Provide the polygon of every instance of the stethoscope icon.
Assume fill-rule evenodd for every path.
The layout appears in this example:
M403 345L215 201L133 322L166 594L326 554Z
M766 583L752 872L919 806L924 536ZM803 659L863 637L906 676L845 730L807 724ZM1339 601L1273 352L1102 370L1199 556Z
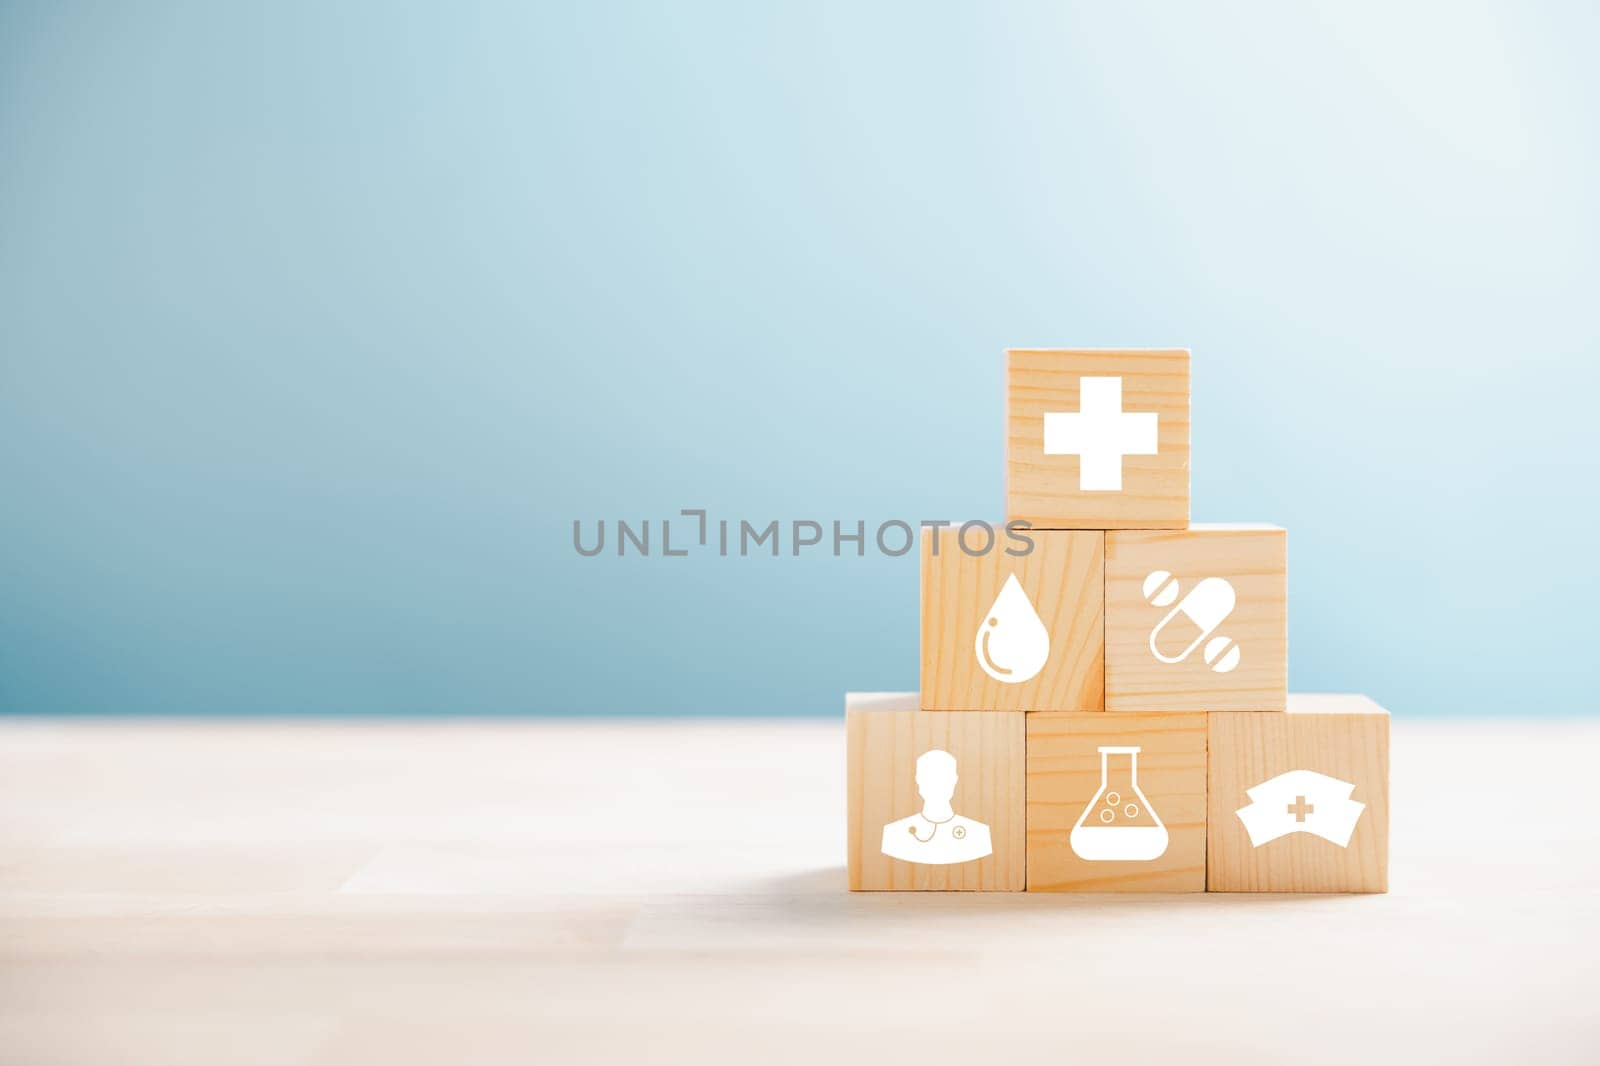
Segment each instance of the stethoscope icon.
M915 823L907 826L909 834L920 843L930 843L938 833L939 827L954 819L954 815L950 818L936 823L923 816L923 820L929 822L931 829L928 837L922 837L917 831L917 827ZM951 836L956 840L964 839L966 835L965 826L957 825L951 829Z
M1239 647L1230 637L1211 635L1231 613L1237 602L1235 590L1227 580L1208 576L1197 583L1152 630L1149 640L1150 650L1158 661L1170 664L1182 662L1204 642L1203 660L1215 671L1225 673L1237 668L1240 658ZM1146 576L1143 585L1144 596L1153 606L1164 607L1176 601L1181 587L1168 571L1155 571ZM1178 654L1169 656L1161 651L1159 639L1166 627L1181 615L1199 634Z

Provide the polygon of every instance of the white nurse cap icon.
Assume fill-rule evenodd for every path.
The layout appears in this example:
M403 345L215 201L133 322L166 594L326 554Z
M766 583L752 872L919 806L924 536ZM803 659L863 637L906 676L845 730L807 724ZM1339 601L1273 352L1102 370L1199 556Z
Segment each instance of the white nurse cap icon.
M1252 804L1235 811L1255 848L1292 833L1311 833L1342 848L1347 846L1366 804L1350 799L1355 785L1324 774L1302 769L1284 773L1246 790Z

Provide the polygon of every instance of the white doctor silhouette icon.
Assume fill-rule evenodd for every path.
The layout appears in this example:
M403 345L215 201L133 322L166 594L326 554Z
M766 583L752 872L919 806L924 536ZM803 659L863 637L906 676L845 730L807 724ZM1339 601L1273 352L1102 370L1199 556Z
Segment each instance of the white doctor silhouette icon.
M916 760L916 783L924 803L921 813L887 824L883 830L881 850L883 854L912 863L931 865L948 865L981 859L992 853L991 835L988 825L955 814L951 804L958 779L956 757L940 749L931 749Z

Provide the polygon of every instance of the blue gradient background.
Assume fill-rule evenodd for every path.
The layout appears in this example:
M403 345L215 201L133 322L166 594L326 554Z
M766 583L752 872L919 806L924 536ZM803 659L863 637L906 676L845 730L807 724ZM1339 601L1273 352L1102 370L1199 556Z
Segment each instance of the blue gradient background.
M918 587L916 558L579 558L571 521L658 519L695 506L734 520L1001 517L1004 347L1188 345L1194 352L1193 517L1290 527L1292 687L1366 691L1402 715L1587 713L1595 710L1596 458L1600 13L1587 4L1477 7L1036 4L66 5L9 2L0 20L0 710L39 714L837 714L843 690L916 687Z

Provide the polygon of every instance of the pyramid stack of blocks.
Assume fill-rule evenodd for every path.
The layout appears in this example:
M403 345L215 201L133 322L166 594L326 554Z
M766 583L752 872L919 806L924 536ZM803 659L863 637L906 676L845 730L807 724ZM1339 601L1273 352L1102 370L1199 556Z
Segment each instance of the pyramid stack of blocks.
M1287 694L1286 530L1267 524L1189 524L1190 356L1186 350L1012 350L1007 369L1007 523L926 526L921 537L921 692L847 696L850 889L1087 892L1384 892L1387 888L1389 714L1362 696Z

